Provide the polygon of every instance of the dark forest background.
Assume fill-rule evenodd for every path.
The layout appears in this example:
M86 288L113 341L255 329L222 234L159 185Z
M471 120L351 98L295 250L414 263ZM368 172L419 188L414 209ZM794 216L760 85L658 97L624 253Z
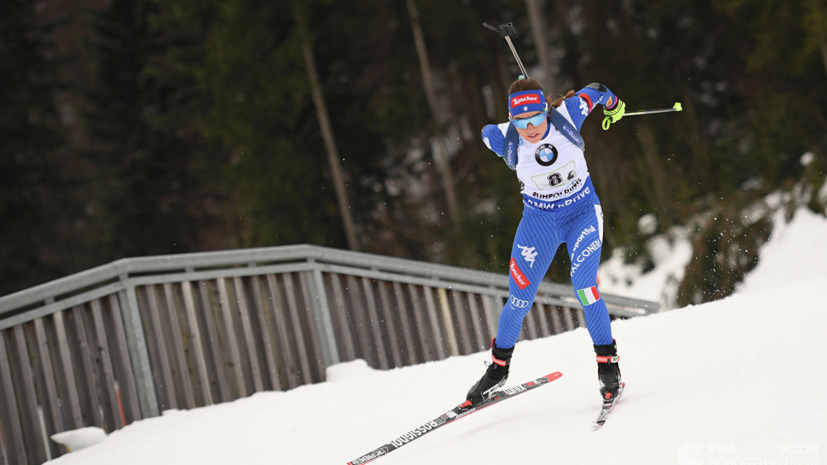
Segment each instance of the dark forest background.
M513 22L520 34L514 43L531 76L540 78L549 94L558 95L596 81L607 85L633 110L683 104L684 112L625 118L604 133L598 111L583 126L589 164L607 219L604 256L621 247L631 260L646 259L638 218L655 213L661 234L694 216L707 215L695 233L695 256L681 289L683 303L722 297L757 259L756 248L769 235L770 221L739 222L741 209L773 190L820 189L827 166L827 6L823 0L489 0L300 0L3 0L0 4L0 296L124 257L307 243L505 272L514 232L522 211L515 175L478 140L482 125L506 120L505 90L520 72L505 42L481 24ZM313 61L341 167L346 198L338 199L307 62ZM560 252L548 276L567 283L568 258ZM353 238L349 241L340 205L344 200L352 217ZM816 196L805 197L813 211L825 211ZM539 27L532 29L528 9L536 7ZM810 151L816 160L805 167L799 158ZM416 34L421 34L424 48L417 51Z

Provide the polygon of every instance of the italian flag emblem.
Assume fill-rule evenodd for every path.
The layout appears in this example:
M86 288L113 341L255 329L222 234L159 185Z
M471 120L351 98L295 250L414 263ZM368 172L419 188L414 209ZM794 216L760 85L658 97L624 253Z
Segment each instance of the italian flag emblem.
M592 304L596 302L601 298L599 294L596 285L588 288L576 291L581 303L584 307Z

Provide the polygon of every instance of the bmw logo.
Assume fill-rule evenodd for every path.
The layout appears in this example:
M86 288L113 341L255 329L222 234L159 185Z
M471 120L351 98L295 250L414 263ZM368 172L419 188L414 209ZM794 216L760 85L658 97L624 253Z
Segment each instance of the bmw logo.
M558 152L556 148L551 144L543 144L537 148L535 152L535 159L540 165L545 166L550 166L554 164L558 157Z

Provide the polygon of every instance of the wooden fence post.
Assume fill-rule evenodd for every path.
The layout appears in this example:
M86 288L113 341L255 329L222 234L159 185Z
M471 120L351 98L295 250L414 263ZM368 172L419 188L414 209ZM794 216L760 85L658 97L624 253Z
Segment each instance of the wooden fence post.
M154 417L159 415L158 405L143 326L134 285L127 285L125 291L119 292L120 304L130 360L131 360L140 409L143 418ZM127 279L122 275L121 281Z
M327 367L340 362L335 332L331 316L330 307L321 271L319 266L312 258L307 261L313 265L312 278L308 280L313 309L320 339L324 364Z

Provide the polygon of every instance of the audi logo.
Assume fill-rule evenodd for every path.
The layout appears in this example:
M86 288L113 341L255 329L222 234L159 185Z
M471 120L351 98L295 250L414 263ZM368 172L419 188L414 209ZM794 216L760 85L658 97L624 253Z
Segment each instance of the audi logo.
M525 308L529 306L529 302L524 300L519 299L514 296L511 296L511 298L510 302L512 307L517 308Z

